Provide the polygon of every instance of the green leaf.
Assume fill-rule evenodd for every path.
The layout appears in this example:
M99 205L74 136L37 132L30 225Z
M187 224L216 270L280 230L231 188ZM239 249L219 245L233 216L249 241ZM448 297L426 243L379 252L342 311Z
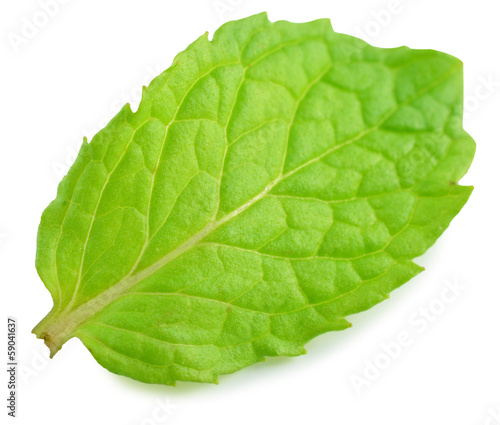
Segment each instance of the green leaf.
M33 331L49 345L53 356L70 337L78 337L101 365L113 372L151 383L173 384L177 381L217 382L218 375L231 373L271 356L295 356L305 353L304 344L319 334L351 326L345 317L372 307L423 269L411 260L427 251L469 198L472 188L456 185L472 161L475 143L462 128L462 63L455 58L432 50L378 49L355 38L333 32L327 19L307 23L269 22L265 13L222 25L210 42L206 33L176 57L172 65L146 88L138 110L134 114L127 105L90 143L84 142L75 163L59 186L57 197L43 213L38 236L37 271L53 297L54 308Z

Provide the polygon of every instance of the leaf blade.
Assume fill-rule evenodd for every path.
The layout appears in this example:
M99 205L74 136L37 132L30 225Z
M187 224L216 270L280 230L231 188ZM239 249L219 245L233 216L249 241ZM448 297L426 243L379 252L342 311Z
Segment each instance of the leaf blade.
M84 143L73 168L61 183L56 200L45 210L39 232L36 269L54 298L54 309L33 331L51 347L52 355L73 335L81 339L99 363L110 370L144 381L174 384L177 379L216 383L218 375L232 372L270 356L304 354L304 343L320 333L348 328L346 316L364 310L388 297L389 293L422 270L410 260L428 250L468 199L471 189L455 185L471 163L475 144L461 127L461 63L440 52L374 48L352 37L333 33L327 20L302 24L270 23L264 14L221 26L210 43L205 35L176 57L174 65L151 83L136 114L126 107L88 144Z

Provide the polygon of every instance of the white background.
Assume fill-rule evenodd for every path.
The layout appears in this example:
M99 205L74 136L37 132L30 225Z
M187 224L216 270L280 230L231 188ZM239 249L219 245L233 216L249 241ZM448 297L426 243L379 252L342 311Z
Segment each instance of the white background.
M500 37L498 0L301 1L225 0L172 1L162 0L64 0L49 18L40 4L49 0L2 0L0 8L0 202L1 320L12 314L18 321L19 376L18 417L8 422L23 424L156 424L305 423L411 425L415 424L500 425L500 352L499 205ZM457 56L465 63L466 128L478 143L473 167L461 183L476 186L469 202L436 245L416 261L428 270L392 294L391 299L367 312L351 317L354 327L344 332L324 334L308 344L308 355L291 359L272 359L220 379L220 385L183 383L174 388L143 384L112 374L100 367L77 339L70 340L53 360L46 361L47 348L29 332L51 308L51 300L34 268L36 233L41 212L55 196L57 184L72 161L84 135L92 136L128 101L137 105L141 86L170 65L174 55L207 30L211 33L225 21L240 18L266 10L271 20L305 21L328 16L336 31L356 35L379 47L434 48ZM412 340L388 365L382 344L393 345L402 331ZM442 291L450 281L459 286L459 295L446 305L441 301ZM0 380L2 406L7 396L7 373ZM5 325L1 325L0 346L6 347ZM420 309L431 306L431 316L424 320ZM366 372L367 365L376 363L386 368ZM2 424L7 410L2 407Z

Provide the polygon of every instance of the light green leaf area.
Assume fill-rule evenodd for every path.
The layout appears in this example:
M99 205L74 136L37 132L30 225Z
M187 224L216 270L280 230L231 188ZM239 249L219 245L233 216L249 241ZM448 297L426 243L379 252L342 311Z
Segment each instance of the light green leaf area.
M206 33L175 58L173 65L144 89L142 102L134 114L127 104L107 126L81 148L77 160L59 186L57 197L43 213L38 236L37 271L53 297L54 309L33 331L56 353L69 338L78 337L101 365L113 372L146 382L172 385L177 381L217 382L220 375L231 373L271 356L295 356L305 353L304 345L317 335L351 326L345 317L372 307L423 269L411 260L422 254L434 243L468 199L472 188L457 185L472 161L475 143L462 128L462 63L454 57L433 50L389 49L376 48L350 36L334 33L328 19L299 24L282 21L271 23L265 13L222 25L210 42Z

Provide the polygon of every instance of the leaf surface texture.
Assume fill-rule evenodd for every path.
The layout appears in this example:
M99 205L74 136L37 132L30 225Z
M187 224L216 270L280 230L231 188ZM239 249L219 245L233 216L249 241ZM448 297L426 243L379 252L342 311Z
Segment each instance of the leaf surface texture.
M134 114L127 105L91 142L83 144L76 161L59 186L57 197L43 213L38 236L37 271L54 299L53 311L33 330L55 353L69 337L78 336L100 364L113 372L149 383L173 384L177 381L216 382L220 374L228 374L271 356L296 356L304 353L304 343L321 333L348 328L346 316L363 311L387 298L389 293L422 271L412 260L426 251L443 232L468 199L472 189L456 184L471 164L475 144L462 127L462 63L454 57L432 50L377 49L355 38L333 32L328 19L301 24L282 21L271 23L264 13L223 25L210 41L205 34L176 57L172 65L144 90L142 102Z

